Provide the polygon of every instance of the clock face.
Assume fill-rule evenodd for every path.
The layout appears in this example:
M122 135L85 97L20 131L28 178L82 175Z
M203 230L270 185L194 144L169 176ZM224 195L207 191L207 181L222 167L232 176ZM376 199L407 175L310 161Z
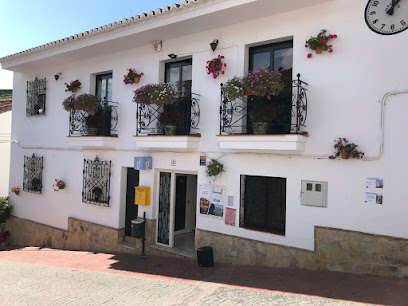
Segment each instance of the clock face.
M369 0L365 12L365 19L368 26L371 30L377 33L384 35L390 35L400 33L408 28L408 0Z

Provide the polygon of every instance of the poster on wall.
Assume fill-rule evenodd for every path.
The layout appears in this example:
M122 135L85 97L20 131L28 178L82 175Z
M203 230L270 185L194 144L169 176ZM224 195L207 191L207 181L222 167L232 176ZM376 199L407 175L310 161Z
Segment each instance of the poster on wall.
M383 203L383 195L378 193L368 192L366 192L365 195L365 202L369 204L377 204L382 205Z
M236 213L236 209L228 208L227 206L226 210L225 223L226 225L235 226Z
M375 189L380 189L384 188L383 178L366 178L366 188Z
M206 215L214 216L216 217L223 218L224 214L225 188L224 186L210 185L200 185L200 213Z

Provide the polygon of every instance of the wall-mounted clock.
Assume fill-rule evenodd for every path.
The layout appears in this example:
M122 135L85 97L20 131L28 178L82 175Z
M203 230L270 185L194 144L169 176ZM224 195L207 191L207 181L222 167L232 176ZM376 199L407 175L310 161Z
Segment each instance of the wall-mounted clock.
M365 10L365 20L369 28L373 31L379 34L386 35L390 35L400 33L408 28L408 0L369 0Z

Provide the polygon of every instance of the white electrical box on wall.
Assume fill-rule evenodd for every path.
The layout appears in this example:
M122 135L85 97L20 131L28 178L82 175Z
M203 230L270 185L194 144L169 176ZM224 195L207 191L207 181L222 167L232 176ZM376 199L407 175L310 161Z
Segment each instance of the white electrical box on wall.
M319 181L310 181L302 180L301 185L301 205L319 207L327 207L327 199L328 183Z

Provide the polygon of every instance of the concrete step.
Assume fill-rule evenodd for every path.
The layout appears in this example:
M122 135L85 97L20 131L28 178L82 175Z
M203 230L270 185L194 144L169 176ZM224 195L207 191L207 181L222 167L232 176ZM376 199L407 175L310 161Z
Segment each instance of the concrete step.
M184 250L180 250L172 248L167 248L162 246L156 245L150 247L150 255L161 256L176 258L181 258L194 259L195 257L195 253L188 252Z

